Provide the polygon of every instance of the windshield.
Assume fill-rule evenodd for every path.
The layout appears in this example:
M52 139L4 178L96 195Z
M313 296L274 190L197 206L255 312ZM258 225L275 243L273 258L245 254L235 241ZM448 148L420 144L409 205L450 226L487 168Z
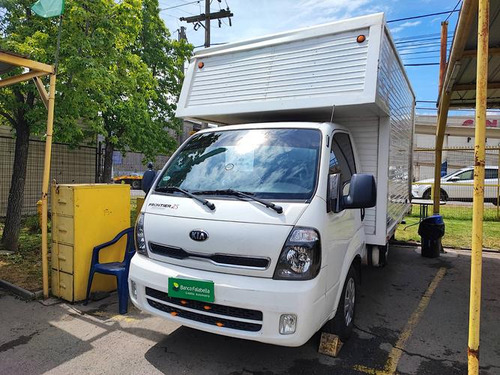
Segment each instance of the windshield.
M276 199L294 199L307 200L311 198L315 190L321 139L321 132L313 129L249 129L241 130L219 131L195 135L169 163L169 165L160 178L156 188L175 187L184 189L192 193L231 189L249 193L261 198Z

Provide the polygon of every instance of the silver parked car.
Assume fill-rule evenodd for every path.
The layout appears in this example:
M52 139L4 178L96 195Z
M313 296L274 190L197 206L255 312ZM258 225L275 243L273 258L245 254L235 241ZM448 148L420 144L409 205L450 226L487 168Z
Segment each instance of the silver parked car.
M473 191L474 167L470 166L456 171L441 178L441 200L445 201L449 200L462 201L472 201L473 195ZM498 173L498 166L485 166L485 183L484 198L485 202L490 202L496 205L499 198L497 185L499 184ZM432 183L435 179L426 179L418 181L412 185L412 194L413 198L431 199L431 186L426 183Z

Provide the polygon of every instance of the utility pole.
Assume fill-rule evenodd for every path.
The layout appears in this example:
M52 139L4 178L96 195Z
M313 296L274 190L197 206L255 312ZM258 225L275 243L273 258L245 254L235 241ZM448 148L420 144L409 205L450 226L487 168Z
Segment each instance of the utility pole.
M210 28L210 23L211 19L215 19L219 20L219 27L221 27L221 19L228 18L229 22L229 26L232 26L231 21L232 14L228 6L227 9L221 9L217 12L211 13L210 6L211 0L205 0L205 12L199 15L188 17L181 17L179 21L184 21L188 23L193 23L195 31L202 27L205 29L205 40L204 47L206 48L210 47L211 43ZM201 128L204 129L208 127L208 123L204 122L201 124ZM222 0L216 0L220 3Z
M210 31L210 21L214 19L219 19L219 28L221 25L220 19L227 18L229 19L229 24L231 27L231 18L233 15L229 9L229 7L226 9L221 9L220 11L211 13L210 10L210 0L205 0L205 12L199 15L188 17L181 17L179 21L184 21L188 23L194 23L194 30L198 30L202 26L205 30L205 40L204 47L206 48L210 47L211 42Z
M205 45L204 43L205 48L211 47L210 46L210 0L205 0Z

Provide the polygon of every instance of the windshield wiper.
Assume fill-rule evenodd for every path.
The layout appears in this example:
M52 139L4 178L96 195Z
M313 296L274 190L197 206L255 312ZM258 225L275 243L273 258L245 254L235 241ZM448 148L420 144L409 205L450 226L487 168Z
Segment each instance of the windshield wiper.
M268 208L275 210L279 214L283 213L283 208L280 206L273 203L269 201L257 198L250 194L253 193L246 192L230 189L224 189L222 190L217 190L197 191L193 194L208 195L230 195L248 198L264 205Z
M176 191L182 193L187 196L201 203L206 206L211 210L215 210L215 205L207 200L194 195L188 191L178 187L172 186L168 186L164 187L157 187L154 191L161 192L171 192Z

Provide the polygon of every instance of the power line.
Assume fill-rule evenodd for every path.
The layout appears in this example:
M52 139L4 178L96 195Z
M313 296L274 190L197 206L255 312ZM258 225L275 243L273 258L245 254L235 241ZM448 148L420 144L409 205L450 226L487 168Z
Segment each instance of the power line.
M416 39L423 37L429 37L438 36L438 37L442 34L438 33L433 33L429 34L422 34L413 36L401 37L394 40L396 41L400 41L409 39L418 38Z
M197 0L195 1L188 2L181 4L180 4L173 6L165 8L160 9L158 10L163 11L167 10L181 7L192 4L199 3L201 2L201 0Z
M434 47L441 46L441 43L437 42L424 42L426 43L415 44L413 45L401 46L399 47L402 51L403 49L408 50L417 49L425 47L429 48ZM447 44L451 44L451 41L447 43Z
M441 33L431 33L427 34L413 35L404 37L396 38L395 41L401 41L413 39L417 39L431 37L440 37Z
M458 10L454 9L455 10L441 12L426 14L410 17L408 17L397 19L387 21L387 23L399 22L402 21L416 19L434 16L446 14L450 14L456 12L458 12Z
M410 60L419 60L433 58L438 58L441 56L437 55L434 55L430 56L425 56L411 57L407 57L403 58L405 61Z
M427 63L422 63L408 64L404 64L404 66L411 67L416 67L429 66L433 66L440 65L440 63L438 62L431 62Z
M462 2L462 0L458 0L458 1L454 8L453 7L453 11L455 11L460 3ZM448 21L449 17L450 18L452 14L451 12L446 18L444 22Z
M171 11L181 12L191 15L195 15L195 13L189 12L182 8L176 8Z
M400 56L404 56L414 54L425 54L439 52L441 51L438 49L434 49L436 50L420 51L413 51L405 52L405 49L404 51L399 53Z
M438 41L440 40L440 36L435 36L437 37L428 38L414 39L399 41L395 41L395 44L398 45L404 44L421 43L428 43L428 42L437 40ZM452 36L452 34L447 35L450 36Z

